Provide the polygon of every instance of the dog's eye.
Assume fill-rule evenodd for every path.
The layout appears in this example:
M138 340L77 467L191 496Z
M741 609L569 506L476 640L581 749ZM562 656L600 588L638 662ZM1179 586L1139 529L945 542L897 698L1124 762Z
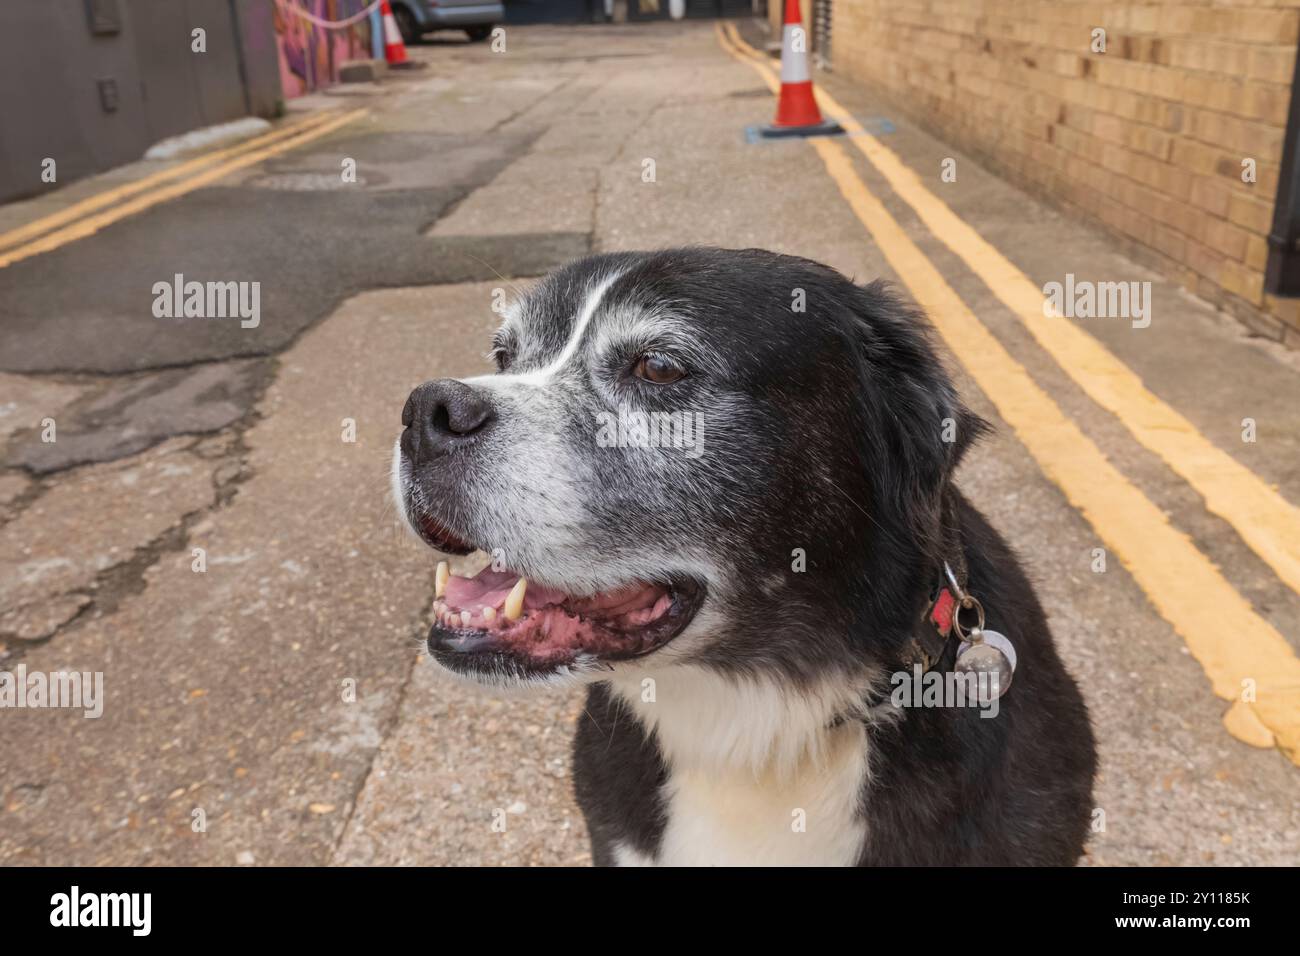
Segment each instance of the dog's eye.
M658 353L650 353L641 357L634 367L634 374L639 378L652 384L661 385L671 384L680 380L686 375L685 371L668 357Z
M497 366L498 371L505 371L513 360L515 348L513 338L507 333L498 332L494 337L491 349L488 354Z

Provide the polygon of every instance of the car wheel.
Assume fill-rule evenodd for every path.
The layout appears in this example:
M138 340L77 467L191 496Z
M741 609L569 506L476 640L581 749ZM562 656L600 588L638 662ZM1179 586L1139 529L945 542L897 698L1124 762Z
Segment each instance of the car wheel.
M465 32L471 42L481 42L487 39L491 34L493 27L491 24L484 26L467 27Z
M401 5L395 5L392 9L404 45L413 45L420 41L420 32L413 14L405 7Z

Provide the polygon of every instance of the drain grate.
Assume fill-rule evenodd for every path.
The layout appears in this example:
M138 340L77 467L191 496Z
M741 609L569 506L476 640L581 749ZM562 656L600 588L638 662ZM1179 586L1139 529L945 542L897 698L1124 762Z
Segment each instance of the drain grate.
M832 67L831 54L832 8L832 0L814 0L813 9L813 48L816 59L816 63L819 68L829 71Z

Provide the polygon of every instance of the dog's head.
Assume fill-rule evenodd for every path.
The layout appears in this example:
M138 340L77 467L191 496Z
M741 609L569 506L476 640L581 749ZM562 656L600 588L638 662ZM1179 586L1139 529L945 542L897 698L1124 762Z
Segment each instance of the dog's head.
M416 388L406 405L393 463L395 494L412 529L433 548L458 555L483 548L494 562L474 579L454 576L440 584L429 648L444 668L488 683L515 684L643 666L649 660L800 681L890 660L919 614L939 556L941 496L963 448L981 426L962 406L927 340L925 324L877 283L862 288L819 263L762 251L691 248L592 256L546 276L509 308L492 346L499 373L465 380L442 379Z

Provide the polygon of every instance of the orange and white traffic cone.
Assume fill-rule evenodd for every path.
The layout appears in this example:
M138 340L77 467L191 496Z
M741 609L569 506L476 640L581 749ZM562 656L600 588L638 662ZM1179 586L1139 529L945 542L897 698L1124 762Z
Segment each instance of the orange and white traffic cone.
M785 0L781 64L781 87L776 117L773 123L760 129L760 135L767 137L827 135L844 132L839 124L824 120L815 100L808 64L808 35L802 26L799 0Z
M405 46L388 0L382 0L381 7L385 46L385 60L390 67L408 64Z

